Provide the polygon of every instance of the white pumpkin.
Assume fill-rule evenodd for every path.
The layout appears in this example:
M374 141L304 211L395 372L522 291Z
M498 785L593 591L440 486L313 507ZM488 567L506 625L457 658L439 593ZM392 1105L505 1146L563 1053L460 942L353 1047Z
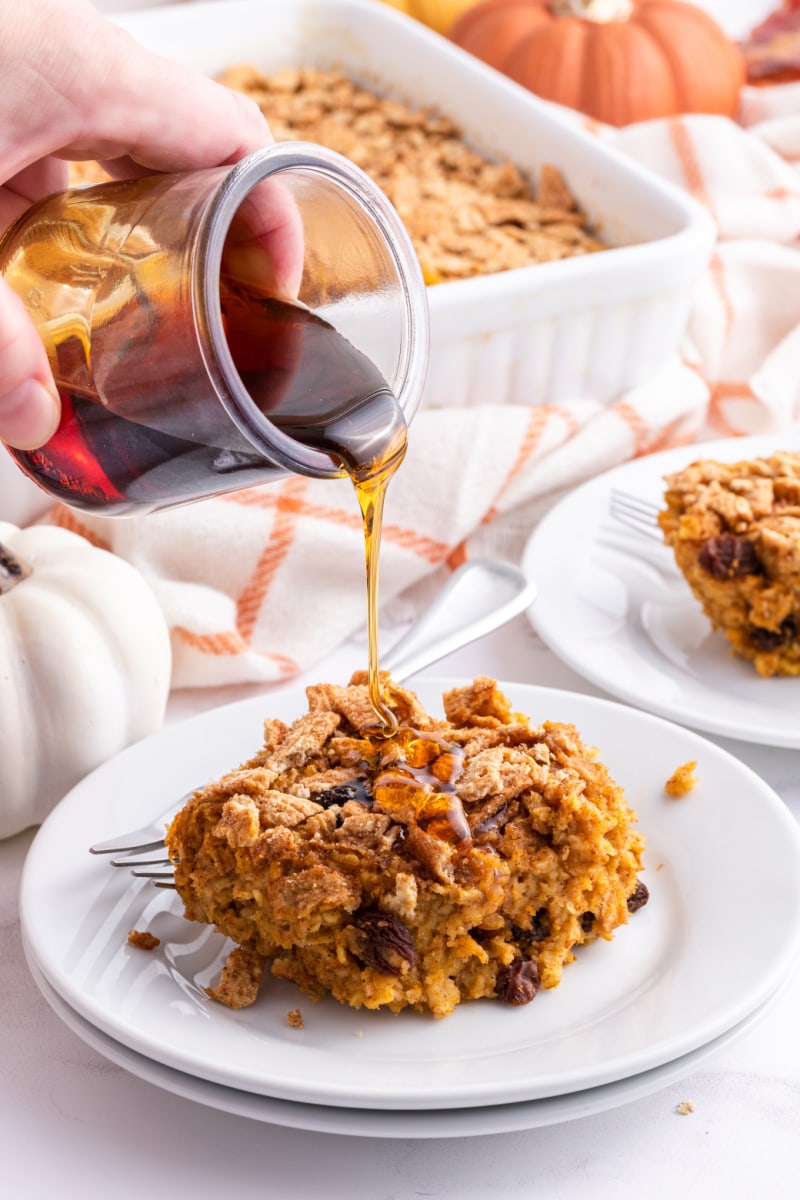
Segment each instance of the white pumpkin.
M171 656L168 626L151 589L134 566L73 533L55 527L35 526L25 529L0 521L0 838L8 837L42 820L64 794L88 772L135 741L161 728L170 684Z

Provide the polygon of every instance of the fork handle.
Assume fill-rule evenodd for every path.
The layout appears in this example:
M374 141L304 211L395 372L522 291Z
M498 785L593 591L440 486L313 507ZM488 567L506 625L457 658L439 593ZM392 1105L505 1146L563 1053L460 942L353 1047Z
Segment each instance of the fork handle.
M473 558L456 570L429 606L400 640L381 659L381 666L400 682L419 672L445 656L498 628L529 607L535 600L536 588L519 567L501 561Z

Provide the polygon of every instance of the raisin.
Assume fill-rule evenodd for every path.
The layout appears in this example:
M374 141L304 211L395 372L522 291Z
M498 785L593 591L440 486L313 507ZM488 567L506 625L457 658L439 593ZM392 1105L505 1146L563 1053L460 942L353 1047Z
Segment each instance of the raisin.
M372 803L372 797L364 781L357 780L350 783L336 785L325 791L319 793L314 797L314 801L326 809L335 805L343 805L351 800L364 804Z
M580 925L583 932L588 934L592 931L595 919L595 913L588 911L582 914L580 918Z
M543 906L534 915L528 928L512 925L511 932L515 942L522 946L532 943L540 943L550 935L550 924L548 910Z
M630 894L627 900L627 906L629 913L634 913L638 911L647 904L649 897L649 891L645 884L638 879L634 891Z
M538 966L533 960L520 958L515 959L510 966L502 968L498 974L496 984L496 993L503 1002L516 1006L520 1006L528 1003L533 1000L539 990L540 980Z
M762 573L763 569L752 543L744 538L726 534L706 540L698 555L698 564L715 579L724 581L742 577L746 575Z
M377 910L367 910L355 917L354 924L365 936L357 956L363 963L381 974L399 976L416 966L416 953L412 936L406 925L396 917Z
M751 641L759 651L768 652L779 648L797 636L798 629L795 617L791 616L784 620L778 630L769 630L762 627L752 626L748 630Z
M537 911L532 920L531 927L531 940L535 942L540 942L546 939L550 935L551 929L549 914L547 908L543 907Z

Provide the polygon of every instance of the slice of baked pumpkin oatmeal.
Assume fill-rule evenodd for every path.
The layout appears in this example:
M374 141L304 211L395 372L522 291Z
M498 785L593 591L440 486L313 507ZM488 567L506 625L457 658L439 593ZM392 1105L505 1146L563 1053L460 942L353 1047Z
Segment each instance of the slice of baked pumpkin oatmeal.
M383 741L366 733L373 719L365 675L358 673L347 687L324 684L307 688L309 711L288 727L279 720L265 721L263 747L252 759L196 793L174 819L166 839L187 918L213 924L246 952L248 982L261 962L314 997L328 993L351 1006L428 1009L441 1018L463 1001L492 996L517 1006L557 983L577 944L608 938L648 897L639 878L644 843L621 789L572 725L534 721L514 712L492 679L481 677L444 695L444 718L427 714L414 693L384 679L383 694L401 725L396 735ZM255 998L255 988L209 989L213 997L238 1006Z

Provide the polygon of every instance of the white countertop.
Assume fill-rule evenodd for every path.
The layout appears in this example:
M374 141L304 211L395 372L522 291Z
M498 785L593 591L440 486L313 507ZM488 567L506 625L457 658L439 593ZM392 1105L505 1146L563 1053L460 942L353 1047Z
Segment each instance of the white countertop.
M117 1200L174 1194L204 1200L221 1195L249 1195L291 1200L407 1200L420 1196L462 1200L546 1196L551 1200L624 1200L628 1197L749 1200L758 1195L789 1196L798 1178L797 1135L800 1128L800 970L795 973L761 1021L683 1081L649 1097L607 1113L525 1133L407 1142L305 1133L229 1115L160 1090L106 1061L65 1027L40 995L23 960L17 912L18 879L32 832L0 843L0 952L3 968L0 1038L0 1132L4 1193L33 1197L114 1195ZM502 679L536 683L599 694L561 664L541 645L523 616L490 637L443 660L436 674L463 675L485 672ZM765 777L800 821L800 753L714 739ZM170 703L169 721L257 692L252 688L177 694ZM316 678L344 678L361 657L360 648L347 645L313 673ZM675 1107L686 1099L695 1104L692 1114L680 1116ZM747 972L747 950L742 946L742 971Z

